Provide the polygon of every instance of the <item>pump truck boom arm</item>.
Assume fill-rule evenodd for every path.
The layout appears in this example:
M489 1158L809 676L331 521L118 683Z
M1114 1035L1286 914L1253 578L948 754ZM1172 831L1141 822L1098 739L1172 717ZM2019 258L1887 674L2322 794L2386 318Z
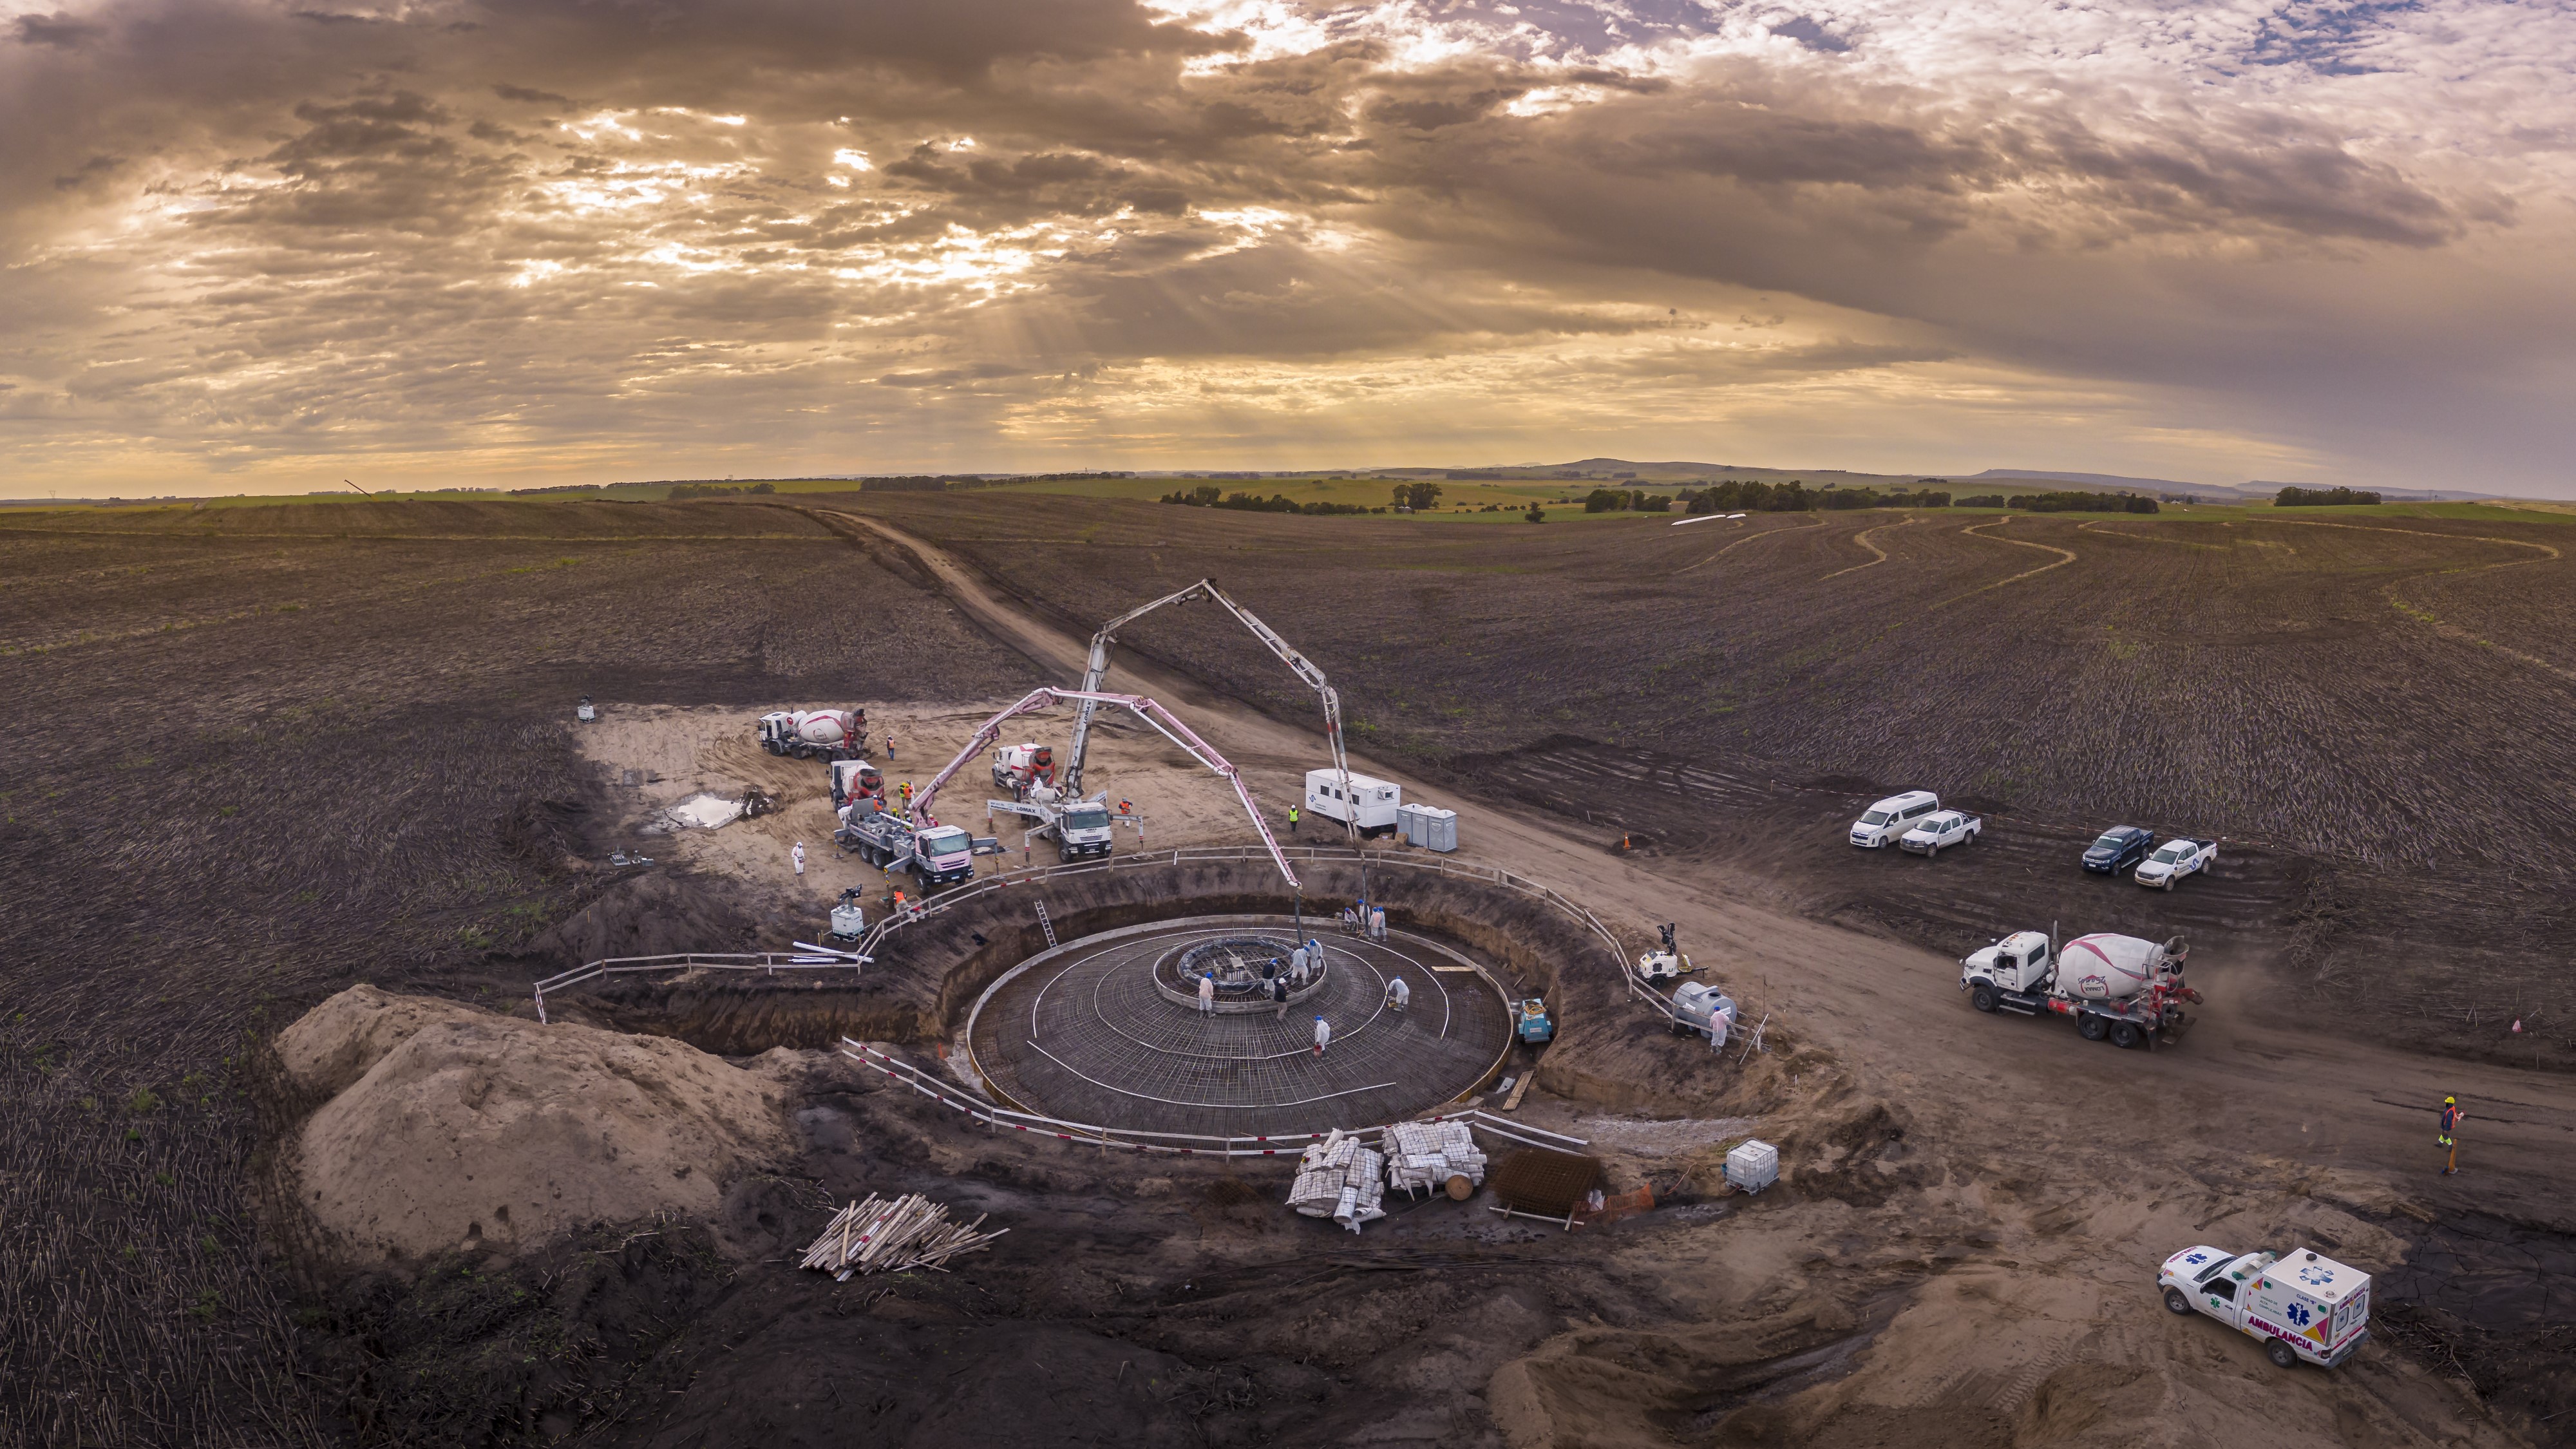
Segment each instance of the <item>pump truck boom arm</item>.
M935 776L912 804L912 821L917 827L930 821L929 809L938 791L962 768L998 740L1003 726L1013 719L1066 699L1090 706L1104 703L1125 707L1232 785L1255 829L1292 890L1302 885L1274 838L1240 772L1154 699L1134 695L1040 687L987 721L961 752Z
M1342 798L1350 797L1349 771L1344 746L1338 695L1315 664L1256 616L1225 594L1212 578L1205 578L1183 589L1134 608L1103 625L1092 640L1081 691L1087 694L1102 691L1117 630L1145 614L1204 594L1231 614L1321 697L1327 738ZM1088 739L1096 707L1095 702L1085 699L1078 712L1063 784L1068 795L1078 795L1086 762ZM1345 821L1346 830L1357 829L1353 822Z

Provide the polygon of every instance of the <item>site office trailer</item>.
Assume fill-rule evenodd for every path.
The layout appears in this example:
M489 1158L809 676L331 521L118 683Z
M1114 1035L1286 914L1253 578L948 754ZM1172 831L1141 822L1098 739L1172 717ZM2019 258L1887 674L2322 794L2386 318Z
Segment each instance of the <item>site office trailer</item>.
M1332 769L1310 770L1305 777L1305 810L1314 815L1351 824L1362 831L1395 830L1399 824L1397 812L1401 802L1401 787L1394 783L1355 773L1348 775L1350 793L1346 799L1341 793L1340 775Z

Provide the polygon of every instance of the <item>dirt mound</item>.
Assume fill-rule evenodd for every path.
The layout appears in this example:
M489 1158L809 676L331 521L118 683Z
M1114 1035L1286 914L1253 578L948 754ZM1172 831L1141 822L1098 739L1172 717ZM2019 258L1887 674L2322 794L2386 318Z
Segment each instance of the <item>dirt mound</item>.
M361 1079L382 1058L426 1027L478 1013L452 1002L434 998L391 994L362 983L325 1000L280 1032L275 1041L280 1064L298 1094L318 1104L340 1094Z
M332 1095L303 1125L292 1144L287 1180L324 1256L352 1265L417 1259L464 1244L508 1248L543 1241L584 1223L640 1218L660 1210L701 1217L718 1209L725 1180L790 1152L780 1080L787 1058L748 1072L670 1039L626 1036L570 1024L544 1026L427 998L392 996L361 985L332 998L280 1034L278 1051L299 1090Z

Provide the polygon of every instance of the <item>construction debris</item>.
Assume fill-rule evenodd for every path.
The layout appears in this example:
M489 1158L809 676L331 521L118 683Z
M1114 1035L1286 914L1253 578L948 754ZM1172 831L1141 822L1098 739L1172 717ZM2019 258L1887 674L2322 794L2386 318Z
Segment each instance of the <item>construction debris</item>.
M915 1194L888 1201L873 1195L843 1210L806 1251L801 1266L830 1273L842 1283L857 1275L928 1267L941 1271L949 1257L982 1250L1009 1229L978 1233L984 1214L964 1226L948 1221L948 1208Z
M1487 1159L1474 1143L1466 1122L1400 1122L1388 1128L1383 1146L1387 1159L1387 1187L1416 1195L1425 1190L1450 1190L1452 1196L1462 1200L1468 1194L1451 1188L1452 1178L1463 1178L1468 1189L1483 1185Z
M1591 1194L1601 1184L1603 1169L1599 1158L1545 1149L1529 1149L1512 1154L1496 1167L1491 1184L1499 1203L1490 1210L1508 1216L1527 1216L1549 1221L1560 1221L1569 1228L1577 1225L1579 1212L1589 1208Z
M1288 1202L1299 1214L1332 1219L1356 1234L1363 1223L1385 1216L1382 1208L1384 1155L1336 1128L1324 1140L1306 1147Z
M718 829L742 817L746 810L745 802L725 799L711 794L701 793L666 809L643 827L648 833L685 829Z

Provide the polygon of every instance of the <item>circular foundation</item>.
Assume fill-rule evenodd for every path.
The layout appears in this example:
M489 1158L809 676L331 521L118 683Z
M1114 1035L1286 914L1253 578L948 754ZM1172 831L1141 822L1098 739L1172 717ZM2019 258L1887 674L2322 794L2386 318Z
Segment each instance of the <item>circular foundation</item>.
M995 1090L1028 1110L1069 1120L1132 1130L1231 1136L1269 1135L1389 1123L1449 1101L1483 1081L1509 1044L1508 1014L1502 992L1471 958L1419 937L1401 936L1383 943L1327 933L1325 975L1285 1009L1242 1000L1237 1011L1205 1011L1162 978L1196 947L1231 940L1290 941L1266 920L1244 918L1132 929L1072 942L1033 959L1004 978L980 1002L967 1030L975 1063ZM1320 1057L1313 1048L1317 1016L1331 1024L1331 1043ZM1410 1004L1399 1010L1387 999L1397 978L1410 988Z
M1155 990L1167 1000L1193 1010L1198 1009L1198 979L1205 973L1214 983L1213 998L1206 1009L1219 1013L1275 1012L1278 1002L1272 991L1274 975L1289 975L1287 963L1298 943L1284 934L1275 937L1229 934L1173 946L1164 951L1150 971ZM1310 970L1302 985L1293 976L1286 1000L1292 1007L1317 998L1327 988L1329 964Z

